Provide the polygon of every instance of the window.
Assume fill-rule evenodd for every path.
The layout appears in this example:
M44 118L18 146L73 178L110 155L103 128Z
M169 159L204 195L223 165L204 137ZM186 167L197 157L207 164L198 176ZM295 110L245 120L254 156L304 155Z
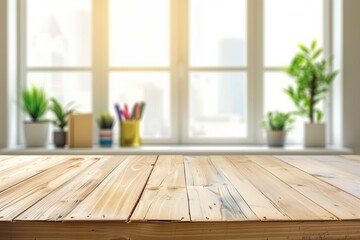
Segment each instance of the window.
M294 53L298 51L297 47L299 43L309 45L315 38L318 42L319 46L324 47L324 0L298 0L294 1L282 0L264 0L264 59L265 65L264 78L264 106L263 104L264 113L275 110L284 111L290 111L295 108L290 98L283 93L283 89L293 83L293 80L288 77L282 70L284 66L288 65L294 55ZM303 122L305 119L300 118L295 124L295 128L291 131L288 137L291 142L300 142L303 138ZM303 17L305 12L307 17Z
M50 95L65 103L75 100L78 111L87 112L92 111L95 116L105 111L114 112L114 103L131 105L138 101L147 102L142 124L142 135L145 143L259 143L265 140L259 125L266 112L275 110L286 111L293 109L292 103L281 90L292 82L282 71L282 67L288 64L295 52L298 43L310 43L314 38L327 49L328 42L324 42L326 30L326 0L173 0L19 0L21 4L21 32L20 85L25 86L35 84L44 87ZM290 137L292 142L299 142L302 138L302 123L300 119ZM118 124L115 124L114 135L118 138Z
M247 42L247 5L245 0L189 0L189 71L188 75L189 83L189 99L188 110L189 114L187 132L186 138L190 139L232 138L237 139L248 137L247 128L247 54L246 48Z

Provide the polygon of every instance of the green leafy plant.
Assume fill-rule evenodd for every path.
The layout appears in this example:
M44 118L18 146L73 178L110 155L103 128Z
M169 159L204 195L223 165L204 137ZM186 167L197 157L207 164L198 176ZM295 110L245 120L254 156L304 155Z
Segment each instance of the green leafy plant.
M49 102L48 98L46 96L44 89L33 86L29 88L22 90L22 108L30 117L32 122L37 122L45 115L48 110Z
M114 118L110 113L106 112L104 112L97 118L97 122L100 129L112 129L114 122Z
M323 117L323 113L318 106L320 102L326 98L326 95L330 89L331 84L338 73L337 71L328 71L329 68L332 62L332 58L326 59L319 59L323 51L321 48L317 48L317 43L314 39L309 48L301 44L299 46L299 51L292 60L290 66L286 67L285 70L295 81L295 86L289 86L283 91L291 98L298 110L297 110L296 114L308 117L311 123L317 122L321 122Z
M262 126L265 130L270 131L287 131L291 130L294 120L292 113L286 113L280 112L274 111L276 112L268 112L266 118L267 119L262 122Z
M61 105L55 98L51 98L51 102L50 109L54 114L56 118L56 119L52 121L54 125L56 125L61 131L65 131L64 130L67 125L67 119L68 115L75 111L73 104L74 103L70 103L63 107Z

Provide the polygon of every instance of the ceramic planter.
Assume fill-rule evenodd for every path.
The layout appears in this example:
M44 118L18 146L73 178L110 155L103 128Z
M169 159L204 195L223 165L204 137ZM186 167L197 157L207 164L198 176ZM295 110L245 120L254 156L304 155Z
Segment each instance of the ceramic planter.
M64 148L66 146L67 142L67 132L65 131L61 131L62 130L58 131L54 131L53 134L53 138L54 144L56 148Z
M283 147L285 144L286 136L287 132L285 131L267 131L267 143L269 147Z
M113 136L112 129L100 129L99 134L99 145L102 147L111 147L113 143Z
M48 132L49 124L46 122L25 122L24 125L24 129L26 145L28 147L46 147L48 140Z
M304 129L304 146L309 148L313 147L320 148L318 147L324 148L326 144L326 127L324 123L306 123Z

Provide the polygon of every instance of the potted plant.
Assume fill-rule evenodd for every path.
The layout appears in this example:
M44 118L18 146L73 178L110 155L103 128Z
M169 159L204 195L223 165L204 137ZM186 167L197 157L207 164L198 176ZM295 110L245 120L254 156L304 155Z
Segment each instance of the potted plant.
M267 115L266 120L263 121L262 126L266 131L267 137L267 143L269 147L283 147L285 143L287 132L291 129L294 122L294 118L293 118L291 113L286 113L280 112L274 111L276 112L268 112Z
M104 112L98 117L97 122L100 129L99 138L99 142L100 146L105 147L111 147L113 143L113 137L112 130L114 122L114 118L110 113L106 112Z
M51 102L50 109L54 114L56 118L56 119L52 121L53 123L58 129L53 132L53 139L55 147L60 148L64 148L67 143L67 133L65 129L67 125L68 121L67 120L68 115L72 113L74 111L72 102L68 104L64 107L62 107L60 103L54 98L51 98Z
M33 86L29 88L22 91L22 108L27 115L32 119L24 122L24 129L26 145L28 147L45 147L47 143L48 133L48 121L41 118L46 114L48 109L49 101L43 89Z
M305 147L324 147L326 142L325 129L325 125L322 121L324 115L319 105L326 97L332 83L338 72L336 71L329 71L329 68L332 62L332 58L327 59L319 59L323 51L321 48L317 48L317 42L314 40L309 47L299 44L299 51L292 60L290 66L286 67L285 70L295 81L295 86L290 86L285 89L286 94L291 98L297 109L296 114L307 117L310 121L305 124L304 132L305 138L304 143Z

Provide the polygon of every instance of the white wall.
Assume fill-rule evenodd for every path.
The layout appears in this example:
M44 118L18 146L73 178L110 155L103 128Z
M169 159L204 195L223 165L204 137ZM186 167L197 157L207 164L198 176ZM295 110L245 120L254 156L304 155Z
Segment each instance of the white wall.
M12 0L0 0L0 148L10 147L16 145L16 124L8 124L9 122L16 123L16 116L17 110L16 103L17 95L16 97L17 87L17 49L17 44L16 31L17 27L16 22L16 1Z
M7 0L0 0L0 148L7 146L7 141L8 137L7 132L7 74L7 44L8 40L7 35Z
M343 109L344 145L347 146L352 147L356 153L360 153L360 0L343 0L344 7L343 18L344 19L343 26L343 78L344 82L343 87Z

